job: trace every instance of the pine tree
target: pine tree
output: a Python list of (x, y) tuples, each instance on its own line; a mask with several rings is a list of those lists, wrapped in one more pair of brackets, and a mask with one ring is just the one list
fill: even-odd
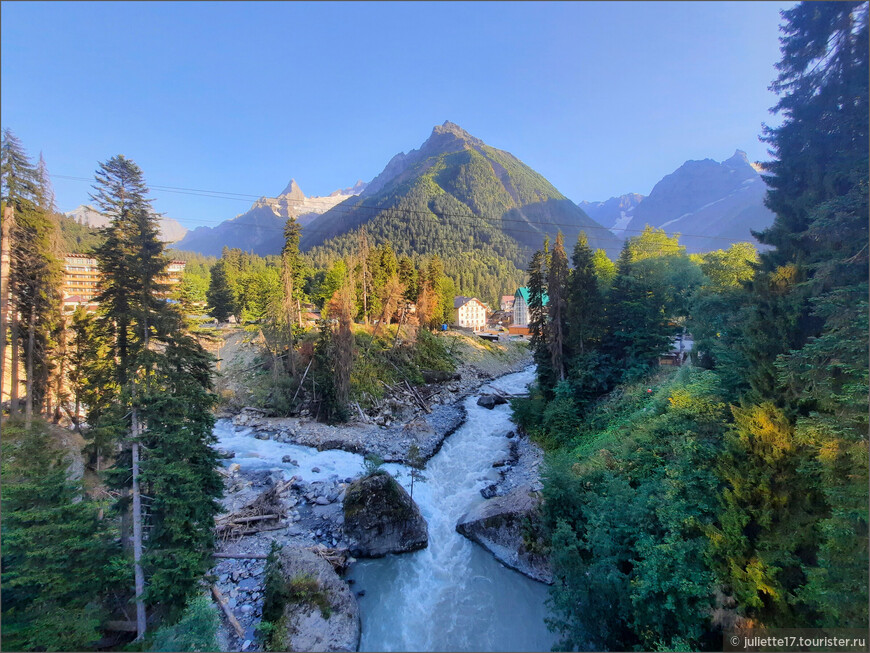
[(624, 246), (617, 265), (617, 273), (608, 296), (606, 337), (603, 351), (611, 356), (617, 369), (621, 370), (625, 380), (639, 377), (648, 372), (657, 363), (659, 355), (667, 351), (671, 334), (665, 311), (665, 291), (658, 279), (644, 273), (644, 261), (634, 261), (630, 242)]
[(572, 254), (573, 269), (570, 275), (567, 298), (569, 333), (568, 342), (571, 352), (582, 355), (596, 348), (601, 339), (601, 318), (602, 298), (596, 273), (593, 252), (589, 247), (585, 233), (581, 232)]
[(214, 517), (221, 511), (216, 499), (222, 495), (223, 484), (214, 470), (217, 465), (217, 453), (211, 445), (216, 441), (213, 433), (215, 396), (211, 391), (211, 357), (192, 336), (182, 332), (180, 328), (166, 341), (164, 350), (155, 359), (151, 381), (144, 385), (140, 399), (142, 420), (147, 427), (142, 437), (146, 453), (142, 466), (142, 492), (151, 498), (148, 514), (150, 530), (143, 562), (149, 580), (146, 602), (164, 606), (171, 616), (177, 616), (197, 589), (197, 582), (208, 570), (212, 563)]
[(555, 385), (555, 375), (548, 346), (549, 338), (546, 309), (547, 297), (547, 281), (550, 258), (549, 247), (549, 239), (545, 237), (543, 249), (535, 252), (530, 261), (528, 271), (529, 300), (528, 305), (528, 327), (531, 335), (530, 345), (537, 368), (537, 375), (538, 383), (546, 393), (550, 393)]
[(210, 280), (207, 295), (208, 310), (210, 315), (220, 322), (227, 322), (231, 316), (238, 316), (238, 300), (228, 278), (227, 261), (222, 258), (213, 265), (210, 272)]
[[(60, 265), (53, 253), (53, 237), (55, 226), (49, 216), (47, 197), (50, 187), (45, 176), (30, 162), (20, 142), (9, 130), (5, 130), (0, 151), (0, 171), (2, 175), (2, 199), (14, 211), (10, 236), (11, 262), (9, 286), (13, 336), (13, 353), (24, 348), (27, 387), (26, 414), (28, 421), (32, 419), (34, 406), (41, 406), (48, 390), (49, 369), (48, 356), (50, 333), (56, 321), (59, 298)], [(18, 379), (19, 356), (13, 355), (12, 378)], [(13, 383), (13, 413), (17, 408), (17, 383)]]
[(284, 311), (285, 327), (289, 343), (288, 358), (291, 376), (296, 378), (295, 355), (295, 336), (294, 332), (299, 326), (301, 295), (303, 284), (299, 247), (301, 229), (292, 216), (285, 224), (284, 233), (284, 244), (282, 251), (283, 306)]
[(565, 348), (568, 330), (567, 286), (569, 275), (567, 256), (564, 247), (563, 237), (561, 231), (557, 235), (549, 266), (547, 284), (549, 298), (548, 307), (549, 327), (548, 342), (552, 367), (555, 375), (560, 381), (565, 380)]
[(43, 422), (35, 420), (31, 430), (5, 423), (2, 442), (2, 529), (3, 641), (5, 649), (62, 651), (87, 649), (99, 638), (98, 627), (104, 615), (99, 601), (111, 584), (121, 580), (111, 570), (110, 559), (119, 553), (112, 542), (107, 521), (99, 519), (100, 506), (83, 495), (82, 484), (67, 477), (69, 461), (63, 451), (57, 448)]
[[(157, 219), (150, 206), (142, 171), (131, 160), (119, 155), (102, 164), (96, 175), (96, 194), (91, 195), (111, 222), (106, 231), (106, 243), (95, 252), (101, 269), (98, 326), (114, 365), (110, 379), (101, 378), (113, 398), (111, 405), (99, 404), (100, 414), (89, 420), (97, 432), (112, 433), (121, 445), (111, 478), (116, 486), (132, 496), (133, 545), (139, 638), (143, 636), (145, 625), (145, 601), (171, 614), (181, 610), (207, 567), (212, 547), (213, 517), (219, 509), (213, 499), (220, 494), (221, 485), (214, 469), (214, 454), (209, 447), (213, 420), (210, 409), (215, 401), (210, 391), (210, 357), (185, 330), (184, 317), (166, 301), (167, 287), (161, 277), (168, 262), (157, 236)], [(150, 507), (142, 510), (140, 487), (151, 497)], [(153, 527), (146, 540), (143, 529), (147, 522)], [(146, 571), (150, 585), (145, 592)]]
[[(772, 226), (757, 236), (761, 242), (775, 247), (761, 255), (762, 267), (753, 287), (760, 300), (752, 322), (752, 332), (762, 336), (749, 342), (746, 350), (754, 366), (750, 381), (759, 398), (777, 392), (775, 357), (801, 347), (823, 329), (823, 320), (812, 311), (810, 298), (834, 288), (859, 283), (867, 279), (868, 205), (868, 11), (866, 2), (802, 3), (783, 13), (782, 60), (776, 65), (780, 75), (770, 88), (781, 95), (773, 110), (786, 118), (778, 129), (765, 127), (764, 137), (776, 159), (764, 167), (770, 174), (763, 177), (770, 188), (765, 204), (777, 215)], [(763, 324), (775, 337), (765, 338), (758, 328)]]

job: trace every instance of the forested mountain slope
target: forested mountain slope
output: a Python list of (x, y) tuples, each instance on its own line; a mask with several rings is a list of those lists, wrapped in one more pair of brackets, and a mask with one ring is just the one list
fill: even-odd
[(423, 256), (437, 254), (444, 259), (447, 273), (456, 276), (461, 292), (486, 295), (514, 291), (507, 279), (521, 278), (532, 252), (548, 234), (552, 239), (560, 229), (570, 243), (575, 241), (581, 229), (587, 233), (592, 248), (605, 248), (610, 256), (616, 258), (622, 241), (590, 218), (543, 177), (509, 153), (489, 146), (451, 122), (435, 127), (430, 137), (418, 150), (396, 155), (359, 197), (349, 199), (319, 217), (303, 231), (301, 246), (319, 266), (356, 251), (363, 226), (372, 245), (389, 240), (398, 255)]

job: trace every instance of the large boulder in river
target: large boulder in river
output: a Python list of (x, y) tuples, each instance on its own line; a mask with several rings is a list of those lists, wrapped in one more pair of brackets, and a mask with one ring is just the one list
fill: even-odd
[(552, 584), (552, 571), (547, 557), (527, 549), (524, 533), (526, 525), (537, 518), (540, 501), (536, 494), (532, 493), (528, 486), (523, 486), (504, 496), (488, 499), (474, 507), (462, 517), (455, 528), (459, 533), (487, 549), (502, 563), (537, 581)]
[(358, 649), (361, 630), (359, 608), (357, 601), (346, 582), (338, 576), (330, 563), (309, 549), (296, 546), (285, 546), (280, 553), (281, 570), (287, 587), (283, 616), (277, 623), (279, 630), (277, 641), (273, 640), (274, 650), (297, 651), (354, 651)]
[(477, 402), (477, 405), (492, 410), (496, 405), (505, 404), (507, 403), (507, 399), (501, 395), (489, 394), (485, 394), (480, 396)]
[(357, 542), (350, 552), (356, 557), (380, 558), (390, 553), (403, 553), (425, 548), (428, 544), (428, 533), (427, 524), (416, 504), (403, 487), (390, 475), (383, 470), (356, 480), (346, 490), (344, 502), (344, 533)]

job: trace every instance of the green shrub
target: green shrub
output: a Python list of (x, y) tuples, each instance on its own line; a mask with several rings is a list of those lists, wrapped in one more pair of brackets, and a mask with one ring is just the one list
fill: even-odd
[(218, 651), (218, 645), (216, 634), (219, 624), (217, 611), (209, 599), (203, 596), (199, 596), (188, 601), (180, 620), (174, 625), (161, 627), (155, 634), (153, 643), (149, 650), (162, 652), (183, 651)]

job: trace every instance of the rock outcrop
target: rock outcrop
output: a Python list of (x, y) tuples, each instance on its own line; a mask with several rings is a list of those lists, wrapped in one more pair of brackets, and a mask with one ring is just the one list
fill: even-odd
[(283, 547), (280, 556), (283, 574), (289, 583), (306, 583), (306, 600), (288, 601), (284, 609), (284, 618), (279, 622), (284, 630), (282, 651), (357, 651), (361, 631), (359, 606), (347, 583), (338, 576), (330, 563), (307, 548), (297, 547)]
[(381, 471), (356, 480), (347, 488), (343, 504), (344, 510), (344, 534), (355, 541), (350, 553), (356, 557), (376, 558), (392, 553), (403, 553), (425, 548), (428, 544), (428, 527), (416, 504), (404, 489), (386, 472)]
[(530, 490), (529, 486), (523, 486), (506, 495), (489, 499), (473, 508), (461, 518), (456, 527), (457, 532), (489, 550), (499, 561), (533, 579), (548, 584), (552, 584), (552, 574), (548, 559), (544, 556), (527, 550), (523, 536), (523, 526), (527, 519), (535, 519), (540, 500)]

